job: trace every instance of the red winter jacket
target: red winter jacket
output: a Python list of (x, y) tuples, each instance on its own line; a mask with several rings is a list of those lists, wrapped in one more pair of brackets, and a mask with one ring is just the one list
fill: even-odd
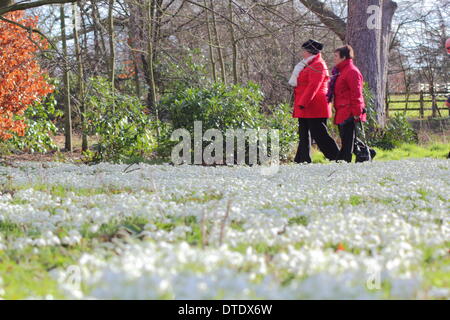
[[(329, 79), (327, 67), (325, 62), (319, 53), (300, 73), (297, 80), (297, 86), (294, 91), (294, 107), (292, 115), (293, 118), (330, 118), (332, 114), (330, 104), (328, 103), (326, 95), (327, 91), (327, 83)], [(304, 107), (304, 109), (300, 109), (300, 105)]]
[(361, 73), (354, 64), (352, 59), (346, 59), (336, 66), (340, 73), (336, 80), (334, 94), (334, 107), (336, 111), (334, 124), (339, 124), (353, 116), (360, 116), (361, 121), (366, 121), (366, 114), (362, 113), (365, 106), (363, 94), (363, 77)]

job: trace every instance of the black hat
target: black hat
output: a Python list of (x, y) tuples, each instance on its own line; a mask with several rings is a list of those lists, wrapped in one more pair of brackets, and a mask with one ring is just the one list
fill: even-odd
[(317, 41), (310, 39), (302, 45), (302, 49), (303, 48), (307, 51), (313, 54), (318, 54), (323, 48), (323, 44)]

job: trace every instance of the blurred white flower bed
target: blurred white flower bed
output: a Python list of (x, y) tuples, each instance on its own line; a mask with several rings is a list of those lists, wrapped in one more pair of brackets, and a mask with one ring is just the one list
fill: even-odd
[[(308, 299), (449, 298), (450, 188), (450, 161), (428, 159), (357, 164), (284, 165), (274, 176), (262, 176), (259, 169), (250, 167), (154, 166), (142, 164), (132, 166), (105, 164), (91, 166), (54, 163), (21, 163), (15, 167), (0, 167), (0, 181), (3, 191), (0, 197), (0, 226), (12, 226), (16, 233), (9, 233), (6, 227), (0, 228), (0, 256), (12, 250), (42, 250), (47, 247), (62, 247), (71, 250), (88, 246), (91, 250), (80, 255), (75, 264), (49, 271), (66, 298), (99, 299)], [(5, 281), (0, 281), (0, 297), (4, 292)]]

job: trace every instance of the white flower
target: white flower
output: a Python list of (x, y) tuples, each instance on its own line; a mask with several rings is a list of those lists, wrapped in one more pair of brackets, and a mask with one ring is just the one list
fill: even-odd
[[(6, 183), (6, 176), (14, 177), (15, 194), (0, 195), (0, 222), (8, 227), (0, 230), (0, 250), (31, 250), (38, 254), (46, 247), (71, 246), (87, 243), (93, 249), (81, 256), (75, 267), (80, 269), (82, 286), (70, 286), (64, 280), (64, 269), (52, 272), (66, 296), (81, 299), (111, 298), (156, 299), (162, 298), (235, 299), (285, 299), (444, 298), (450, 297), (445, 288), (427, 288), (421, 279), (427, 265), (424, 259), (431, 259), (443, 273), (449, 271), (443, 262), (448, 256), (447, 242), (450, 237), (448, 206), (450, 188), (449, 161), (422, 159), (361, 164), (322, 164), (306, 166), (282, 165), (274, 176), (262, 176), (257, 167), (152, 166), (140, 163), (140, 170), (124, 173), (127, 166), (104, 163), (93, 166), (58, 163), (49, 163), (45, 169), (38, 163), (24, 163), (19, 167), (0, 167), (0, 183)], [(390, 290), (368, 290), (366, 285), (369, 277), (379, 277)], [(71, 191), (56, 195), (49, 191), (35, 190), (32, 185), (54, 185)]]

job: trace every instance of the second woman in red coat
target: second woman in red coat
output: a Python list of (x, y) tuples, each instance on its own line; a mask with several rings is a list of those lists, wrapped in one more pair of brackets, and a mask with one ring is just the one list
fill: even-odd
[(330, 160), (335, 160), (339, 151), (337, 144), (329, 134), (327, 128), (327, 120), (332, 114), (330, 105), (327, 100), (327, 85), (329, 78), (328, 70), (325, 62), (322, 58), (320, 52), (324, 45), (314, 40), (309, 40), (302, 45), (304, 60), (299, 63), (295, 68), (290, 79), (289, 84), (295, 88), (294, 95), (294, 108), (292, 116), (299, 119), (299, 143), (297, 153), (294, 161), (298, 163), (311, 163), (310, 151), (311, 145), (311, 139), (315, 140), (322, 153)]
[(343, 160), (347, 162), (351, 162), (356, 136), (356, 129), (355, 122), (359, 121), (366, 122), (365, 106), (363, 94), (363, 77), (360, 71), (353, 63), (354, 54), (351, 46), (347, 45), (335, 50), (335, 68), (333, 69), (328, 96), (330, 102), (334, 100), (334, 106), (336, 111), (334, 123), (338, 125), (342, 144), (337, 160)]

